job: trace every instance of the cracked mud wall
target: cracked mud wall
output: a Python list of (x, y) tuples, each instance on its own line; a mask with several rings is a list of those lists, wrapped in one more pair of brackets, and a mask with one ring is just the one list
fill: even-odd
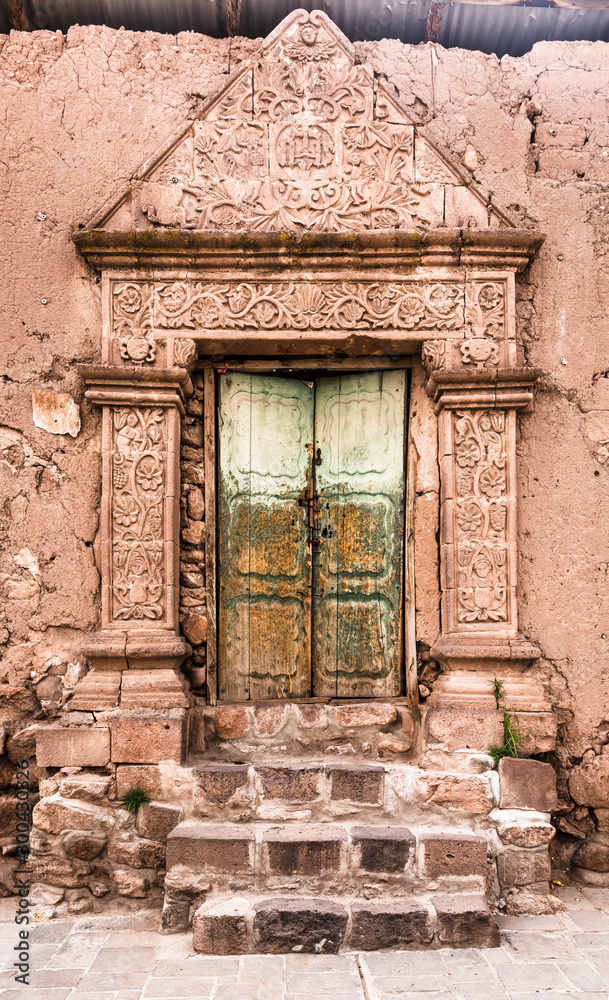
[[(70, 239), (74, 227), (107, 198), (226, 77), (229, 70), (258, 51), (256, 40), (215, 40), (187, 33), (175, 37), (77, 26), (66, 36), (43, 31), (0, 37), (0, 188), (4, 194), (0, 225), (0, 331), (3, 380), (0, 420), (1, 622), (0, 723), (13, 730), (26, 720), (55, 714), (86, 667), (80, 651), (83, 636), (99, 619), (99, 578), (93, 553), (99, 517), (99, 415), (86, 403), (75, 365), (99, 358), (101, 319), (99, 281), (77, 254)], [(559, 754), (563, 766), (608, 760), (609, 692), (607, 596), (609, 568), (609, 368), (606, 319), (609, 300), (609, 47), (604, 43), (541, 43), (520, 59), (388, 41), (357, 43), (357, 55), (393, 83), (406, 107), (474, 171), (474, 176), (528, 225), (548, 233), (539, 259), (518, 282), (518, 314), (523, 360), (542, 371), (534, 412), (520, 418), (520, 609), (522, 630), (544, 650), (543, 672), (561, 721)], [(60, 435), (33, 422), (33, 392), (68, 394), (79, 408), (80, 431)], [(437, 608), (420, 606), (419, 636), (426, 642)], [(594, 807), (593, 792), (579, 792), (578, 810)]]

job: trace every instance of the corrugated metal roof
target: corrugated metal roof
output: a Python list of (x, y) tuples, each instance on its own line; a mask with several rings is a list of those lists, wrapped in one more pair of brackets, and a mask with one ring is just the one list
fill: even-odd
[[(609, 9), (583, 9), (534, 5), (528, 0), (528, 5), (490, 3), (448, 2), (444, 10), (439, 35), (441, 45), (519, 56), (529, 50), (535, 42), (542, 40), (609, 40)], [(218, 37), (226, 36), (226, 0), (22, 0), (31, 27), (66, 31), (72, 24), (104, 24), (114, 28), (171, 33), (190, 30)], [(240, 34), (250, 37), (266, 36), (290, 11), (300, 7), (324, 10), (351, 40), (396, 38), (413, 45), (424, 41), (431, 0), (242, 0)], [(11, 26), (8, 13), (11, 0), (0, 0), (0, 32), (7, 32)]]

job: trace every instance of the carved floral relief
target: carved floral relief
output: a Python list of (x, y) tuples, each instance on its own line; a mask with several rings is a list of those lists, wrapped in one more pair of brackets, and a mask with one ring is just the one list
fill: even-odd
[(504, 410), (482, 410), (456, 411), (452, 416), (454, 423), (454, 450), (456, 497), (454, 511), (457, 570), (457, 621), (463, 624), (504, 622), (508, 620), (507, 532), (508, 496), (506, 442), (506, 416)]
[(470, 365), (480, 369), (499, 365), (500, 359), (500, 349), (505, 337), (505, 288), (502, 281), (482, 281), (468, 283), (465, 317), (466, 329), (466, 338), (460, 346), (460, 350), (463, 364)]
[(112, 293), (113, 333), (118, 345), (121, 359), (140, 364), (147, 362), (154, 362), (156, 355), (155, 343), (152, 328), (152, 298), (153, 284), (133, 281), (113, 282)]
[(165, 590), (163, 513), (164, 509), (164, 482), (166, 457), (167, 417), (165, 409), (149, 407), (113, 407), (112, 412), (112, 480), (111, 521), (112, 567), (112, 617), (115, 622), (157, 620), (164, 617), (164, 594)]

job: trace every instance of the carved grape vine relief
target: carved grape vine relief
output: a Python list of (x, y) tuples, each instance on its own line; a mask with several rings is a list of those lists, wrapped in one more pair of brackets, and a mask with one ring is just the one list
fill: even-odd
[(164, 617), (164, 576), (163, 489), (165, 470), (166, 432), (166, 411), (160, 408), (114, 407), (112, 411), (112, 571), (113, 619), (117, 621), (136, 620), (156, 620)]
[(455, 531), (458, 566), (457, 616), (459, 623), (507, 622), (507, 530), (508, 496), (506, 462), (505, 413), (500, 410), (457, 411), (454, 415), (454, 447), (456, 486), (455, 517)]

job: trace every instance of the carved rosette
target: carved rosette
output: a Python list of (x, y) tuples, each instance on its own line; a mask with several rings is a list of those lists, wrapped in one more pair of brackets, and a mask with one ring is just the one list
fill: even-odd
[(114, 282), (112, 288), (113, 338), (117, 342), (121, 359), (140, 365), (146, 362), (154, 362), (156, 355), (155, 343), (152, 328), (152, 293), (153, 287), (150, 283), (133, 281)]
[(135, 622), (156, 621), (165, 618), (164, 516), (164, 488), (167, 432), (165, 411), (159, 408), (113, 407), (112, 412), (112, 495), (111, 506), (112, 528), (112, 599), (111, 618), (113, 622)]

